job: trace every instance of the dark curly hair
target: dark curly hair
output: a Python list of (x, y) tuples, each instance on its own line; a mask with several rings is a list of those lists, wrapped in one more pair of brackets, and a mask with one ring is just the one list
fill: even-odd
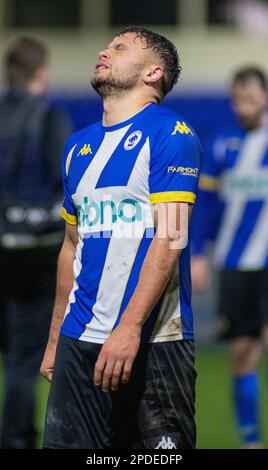
[(138, 38), (145, 40), (147, 47), (156, 53), (159, 57), (164, 67), (164, 75), (161, 84), (161, 91), (164, 96), (171, 91), (174, 86), (177, 82), (181, 72), (180, 60), (178, 54), (177, 50), (174, 44), (169, 40), (165, 37), (146, 28), (142, 26), (128, 26), (117, 33), (116, 36), (121, 36), (128, 33), (135, 33)]

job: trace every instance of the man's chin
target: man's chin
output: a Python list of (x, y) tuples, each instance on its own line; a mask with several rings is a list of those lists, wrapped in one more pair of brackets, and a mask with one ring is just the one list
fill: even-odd
[(117, 84), (109, 77), (102, 76), (98, 74), (93, 77), (91, 81), (91, 84), (95, 91), (103, 98), (117, 94), (121, 89), (121, 88), (117, 86)]
[(259, 127), (260, 127), (259, 121), (254, 119), (253, 120), (247, 119), (240, 120), (240, 121), (243, 127), (248, 130), (253, 130)]
[(90, 81), (92, 87), (98, 92), (99, 88), (102, 88), (100, 87), (105, 86), (105, 80), (103, 80), (103, 78), (98, 75), (100, 74), (93, 76)]
[(100, 96), (104, 98), (117, 95), (121, 93), (125, 93), (135, 87), (137, 83), (137, 80), (126, 80), (115, 79), (113, 76), (105, 74), (95, 74), (91, 80), (91, 85)]
[(91, 85), (101, 98), (106, 98), (115, 94), (115, 91), (113, 87), (111, 86), (110, 85), (108, 81), (107, 82), (104, 80), (98, 80), (100, 79), (94, 80), (95, 79), (91, 80)]

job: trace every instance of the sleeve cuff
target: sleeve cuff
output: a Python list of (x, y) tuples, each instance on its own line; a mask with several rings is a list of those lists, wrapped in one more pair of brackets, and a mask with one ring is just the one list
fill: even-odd
[(152, 204), (164, 202), (181, 202), (194, 203), (196, 199), (196, 197), (195, 193), (191, 192), (183, 191), (168, 191), (166, 192), (162, 192), (150, 194), (150, 201)]
[(73, 225), (77, 225), (77, 219), (76, 215), (69, 214), (64, 207), (62, 210), (61, 214), (63, 219), (69, 224)]
[(203, 190), (209, 191), (213, 191), (214, 192), (218, 190), (218, 179), (215, 177), (210, 176), (205, 174), (201, 174), (200, 176), (199, 183), (199, 188)]

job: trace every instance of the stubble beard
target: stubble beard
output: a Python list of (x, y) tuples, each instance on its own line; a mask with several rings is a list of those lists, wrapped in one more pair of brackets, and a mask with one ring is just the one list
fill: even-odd
[(243, 127), (248, 131), (256, 129), (262, 126), (263, 117), (264, 113), (263, 111), (258, 112), (260, 113), (256, 113), (256, 115), (248, 119), (246, 119), (240, 118), (240, 121)]
[(140, 76), (140, 70), (136, 70), (131, 76), (118, 78), (111, 76), (102, 77), (95, 74), (91, 80), (91, 85), (100, 96), (104, 98), (115, 96), (126, 93), (134, 88), (137, 84), (139, 80)]

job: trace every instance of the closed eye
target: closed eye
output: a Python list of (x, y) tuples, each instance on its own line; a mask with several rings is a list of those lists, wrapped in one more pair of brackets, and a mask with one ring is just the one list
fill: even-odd
[(126, 48), (125, 44), (121, 43), (117, 43), (114, 47), (115, 50), (125, 50)]

